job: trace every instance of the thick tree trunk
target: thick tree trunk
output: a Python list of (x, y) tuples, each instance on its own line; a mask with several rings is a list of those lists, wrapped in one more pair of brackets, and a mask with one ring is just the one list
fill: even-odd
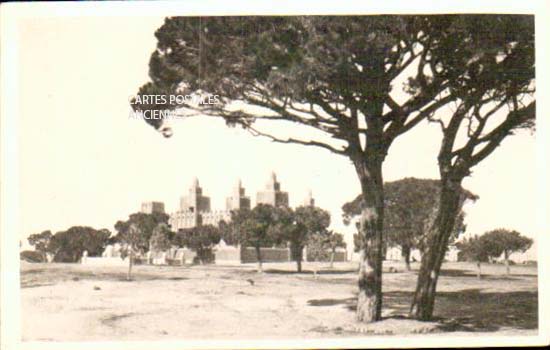
[(332, 269), (334, 266), (335, 250), (334, 246), (331, 251), (330, 262), (330, 268)]
[(435, 218), (430, 225), (427, 234), (427, 241), (426, 250), (423, 254), (417, 284), (410, 311), (411, 317), (421, 320), (431, 320), (434, 308), (437, 283), (442, 263), (448, 246), (448, 240), (454, 228), (457, 215), (460, 206), (461, 188), (461, 181), (445, 179), (442, 179), (439, 206), (434, 214)]
[(402, 255), (405, 265), (407, 271), (411, 271), (410, 260), (411, 249), (410, 246), (406, 245), (403, 245), (402, 248), (402, 252), (401, 250)]
[(477, 274), (478, 279), (481, 279), (481, 262), (478, 261), (477, 264), (477, 269), (478, 267)]
[(359, 233), (362, 237), (363, 246), (361, 247), (360, 254), (358, 283), (359, 289), (357, 305), (357, 320), (361, 322), (372, 322), (380, 320), (381, 316), (382, 300), (382, 240), (383, 218), (384, 201), (382, 171), (382, 164), (381, 160), (372, 159), (364, 163), (355, 163), (356, 169), (361, 182), (363, 201)]
[(261, 254), (261, 250), (260, 246), (257, 246), (255, 247), (257, 259), (258, 264), (258, 268), (257, 272), (260, 273), (264, 272), (263, 271), (262, 260)]

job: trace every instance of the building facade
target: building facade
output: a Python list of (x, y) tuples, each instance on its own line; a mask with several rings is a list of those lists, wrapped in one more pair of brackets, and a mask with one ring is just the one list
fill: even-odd
[(251, 204), (250, 197), (245, 196), (245, 190), (242, 186), (240, 178), (233, 189), (232, 195), (226, 198), (226, 211), (236, 210), (243, 209), (251, 209)]
[[(246, 196), (246, 192), (240, 180), (237, 181), (230, 194), (225, 200), (225, 210), (212, 210), (210, 198), (204, 194), (198, 179), (194, 178), (186, 195), (181, 197), (179, 203), (179, 208), (169, 216), (169, 223), (173, 231), (204, 225), (212, 225), (217, 226), (221, 221), (230, 222), (232, 210), (251, 209), (251, 198)], [(215, 248), (215, 260), (220, 263), (249, 263), (257, 261), (255, 248), (243, 246), (227, 246), (223, 240)], [(276, 174), (273, 172), (269, 178), (264, 189), (257, 192), (256, 204), (265, 204), (275, 206), (289, 206), (289, 193), (281, 190), (281, 184), (277, 180)], [(153, 259), (150, 263), (157, 264), (166, 264), (190, 262), (194, 259), (194, 253), (185, 248), (179, 248), (177, 254), (173, 252), (163, 252), (157, 260)], [(282, 262), (291, 261), (291, 252), (289, 247), (261, 247), (262, 259), (266, 262)], [(146, 202), (141, 205), (143, 213), (164, 212), (164, 204), (160, 202)], [(347, 250), (338, 248), (333, 261), (347, 261)], [(315, 201), (310, 190), (305, 199), (300, 203), (304, 206), (315, 206)], [(307, 250), (303, 258), (308, 261)], [(147, 261), (152, 260), (147, 257)]]
[(274, 206), (289, 206), (289, 197), (287, 192), (281, 191), (281, 187), (279, 182), (277, 180), (276, 175), (273, 171), (270, 178), (267, 183), (264, 191), (260, 191), (257, 193), (256, 204), (268, 204)]
[(312, 195), (312, 192), (313, 191), (309, 190), (305, 199), (304, 200), (302, 205), (306, 207), (312, 206), (311, 207), (315, 206), (315, 201)]
[[(246, 192), (240, 180), (238, 180), (232, 190), (230, 195), (226, 198), (224, 210), (212, 210), (210, 197), (205, 195), (198, 179), (195, 177), (192, 182), (186, 195), (181, 197), (179, 203), (179, 208), (174, 212), (170, 214), (169, 224), (174, 232), (180, 229), (190, 228), (202, 225), (212, 225), (217, 226), (222, 220), (227, 222), (231, 220), (231, 211), (242, 209), (251, 209), (251, 200), (249, 196), (246, 196)], [(281, 185), (273, 171), (264, 189), (257, 192), (256, 200), (256, 204), (266, 204), (274, 206), (289, 206), (289, 193), (281, 190)], [(164, 203), (160, 202), (146, 202), (142, 204), (142, 212), (146, 213), (161, 212), (165, 212)], [(315, 203), (310, 190), (302, 205), (307, 206), (314, 206)]]
[(152, 202), (146, 202), (142, 203), (141, 208), (141, 212), (143, 213), (150, 214), (158, 212), (159, 213), (163, 213), (165, 212), (164, 203), (160, 202), (150, 201)]
[(211, 205), (210, 198), (204, 195), (197, 178), (194, 179), (188, 192), (187, 196), (183, 196), (180, 200), (180, 208), (175, 212), (170, 215), (169, 223), (173, 231), (178, 231), (179, 229), (190, 228), (202, 225), (212, 225), (217, 226), (220, 221), (229, 221), (231, 218), (231, 210), (247, 209), (251, 209), (251, 202), (249, 197), (245, 195), (245, 191), (239, 179), (235, 185), (230, 196), (226, 198), (226, 206), (225, 210), (212, 210)]

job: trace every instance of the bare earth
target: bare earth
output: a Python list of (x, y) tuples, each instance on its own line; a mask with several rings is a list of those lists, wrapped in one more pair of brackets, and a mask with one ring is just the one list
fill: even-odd
[[(384, 320), (373, 325), (360, 325), (353, 320), (356, 297), (356, 265), (352, 263), (336, 263), (334, 269), (328, 269), (327, 263), (319, 264), (320, 272), (317, 279), (312, 275), (313, 265), (305, 262), (305, 273), (295, 274), (295, 265), (288, 263), (264, 264), (264, 274), (255, 273), (255, 265), (227, 266), (190, 266), (178, 267), (136, 266), (132, 282), (125, 281), (126, 271), (125, 267), (96, 267), (73, 264), (31, 264), (22, 262), (21, 277), (23, 341), (160, 340), (260, 339), (330, 337), (424, 333), (463, 335), (537, 335), (537, 284), (536, 267), (512, 266), (512, 276), (504, 276), (504, 267), (500, 265), (483, 265), (483, 278), (478, 281), (473, 265), (466, 263), (446, 263), (439, 281), (434, 322), (419, 322), (405, 318), (416, 282), (416, 272), (406, 272), (400, 262), (385, 263), (384, 284)], [(391, 266), (398, 268), (397, 274), (386, 271)], [(419, 267), (413, 263), (413, 270)]]

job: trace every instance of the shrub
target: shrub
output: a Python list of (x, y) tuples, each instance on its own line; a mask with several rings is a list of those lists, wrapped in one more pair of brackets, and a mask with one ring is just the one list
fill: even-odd
[(27, 251), (22, 251), (20, 254), (20, 259), (31, 263), (41, 263), (46, 262), (44, 259), (44, 255), (41, 253), (37, 251), (25, 250)]

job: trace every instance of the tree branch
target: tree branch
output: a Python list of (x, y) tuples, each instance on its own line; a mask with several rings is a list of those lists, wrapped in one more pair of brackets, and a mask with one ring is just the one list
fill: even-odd
[(298, 144), (308, 146), (313, 146), (322, 148), (328, 150), (333, 153), (341, 155), (347, 155), (346, 149), (340, 149), (342, 150), (337, 149), (330, 145), (320, 142), (312, 140), (308, 141), (305, 141), (292, 138), (285, 139), (281, 139), (269, 134), (260, 131), (250, 126), (246, 129), (251, 132), (252, 135), (257, 136), (262, 136), (268, 138), (274, 142), (288, 144)]

